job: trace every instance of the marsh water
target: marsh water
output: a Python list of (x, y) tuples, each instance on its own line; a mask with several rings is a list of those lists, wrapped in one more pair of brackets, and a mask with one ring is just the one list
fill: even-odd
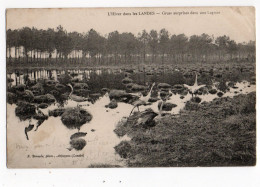
[[(8, 162), (15, 167), (26, 167), (30, 164), (30, 167), (88, 167), (92, 165), (112, 165), (125, 166), (125, 162), (115, 151), (114, 147), (121, 141), (131, 139), (126, 136), (120, 138), (113, 132), (118, 122), (128, 116), (133, 108), (133, 105), (126, 103), (118, 102), (118, 107), (114, 109), (110, 109), (105, 107), (110, 101), (108, 94), (103, 94), (93, 102), (89, 101), (78, 103), (70, 99), (64, 104), (63, 108), (72, 107), (76, 107), (79, 103), (82, 108), (87, 110), (93, 117), (91, 121), (85, 124), (80, 128), (80, 132), (88, 133), (84, 138), (88, 144), (80, 151), (74, 149), (68, 150), (70, 146), (70, 136), (79, 131), (76, 129), (72, 130), (63, 125), (60, 117), (49, 116), (36, 132), (35, 128), (28, 133), (29, 141), (25, 137), (24, 130), (28, 125), (29, 121), (21, 121), (15, 114), (16, 104), (7, 104), (7, 118), (8, 122), (7, 126), (8, 136)], [(119, 69), (115, 70), (99, 70), (72, 70), (67, 72), (74, 74), (74, 78), (81, 80), (85, 78), (92, 93), (100, 93), (101, 88), (118, 89), (126, 90), (121, 81), (125, 78), (125, 72)], [(181, 84), (184, 78), (178, 78), (180, 73), (179, 71), (156, 74), (148, 74), (145, 72), (134, 73), (128, 76), (132, 78), (135, 83), (149, 85), (153, 82), (166, 82), (172, 85), (177, 84)], [(14, 85), (24, 84), (24, 76), (28, 75), (31, 80), (36, 82), (42, 78), (57, 80), (66, 71), (50, 70), (37, 70), (33, 71), (27, 71), (11, 73), (7, 75), (14, 80), (11, 84)], [(232, 97), (239, 94), (246, 94), (256, 90), (255, 85), (251, 85), (248, 81), (243, 80), (235, 83), (235, 86), (226, 91), (222, 97)], [(173, 94), (167, 102), (178, 105), (166, 113), (177, 114), (185, 107), (186, 102), (193, 97), (189, 93), (182, 98), (180, 94)], [(218, 97), (217, 94), (206, 94), (199, 96), (203, 102), (209, 102)], [(140, 112), (148, 108), (152, 108), (155, 112), (159, 113), (158, 108), (158, 100), (150, 105), (140, 106)], [(48, 115), (48, 111), (58, 108), (58, 103), (54, 103), (46, 108), (40, 110), (46, 115)], [(37, 121), (33, 120), (30, 122), (35, 125)], [(192, 77), (188, 81), (194, 81)]]

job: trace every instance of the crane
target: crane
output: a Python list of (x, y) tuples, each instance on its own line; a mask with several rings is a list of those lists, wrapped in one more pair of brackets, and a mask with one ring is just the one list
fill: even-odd
[(186, 84), (183, 85), (187, 88), (188, 88), (192, 95), (192, 98), (194, 93), (195, 95), (195, 92), (201, 88), (207, 86), (203, 84), (204, 85), (198, 85), (197, 78), (197, 74), (195, 71), (195, 82), (193, 86), (190, 86)]
[(83, 102), (89, 100), (87, 98), (80, 96), (78, 96), (74, 94), (72, 94), (73, 92), (73, 88), (71, 84), (67, 84), (71, 89), (71, 93), (69, 94), (69, 98), (74, 101), (79, 102)]
[(138, 100), (133, 103), (134, 106), (132, 110), (131, 111), (129, 117), (132, 113), (133, 111), (137, 106), (138, 110), (139, 111), (140, 111), (139, 108), (139, 106), (144, 105), (146, 105), (148, 103), (151, 96), (151, 94), (152, 90), (155, 85), (155, 83), (153, 83), (150, 90), (146, 96), (141, 95), (141, 96)]

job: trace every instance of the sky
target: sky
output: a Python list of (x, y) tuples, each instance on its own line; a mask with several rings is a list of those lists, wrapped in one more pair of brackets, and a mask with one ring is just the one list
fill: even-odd
[[(215, 36), (228, 35), (237, 42), (247, 42), (251, 40), (255, 40), (255, 9), (252, 7), (205, 7), (201, 8), (189, 7), (181, 8), (76, 8), (46, 9), (7, 9), (7, 22), (6, 29), (18, 29), (26, 26), (31, 27), (35, 27), (39, 29), (55, 28), (59, 25), (61, 25), (69, 32), (76, 31), (82, 33), (87, 32), (92, 28), (101, 34), (104, 35), (116, 30), (120, 32), (131, 32), (136, 35), (144, 29), (147, 31), (154, 29), (158, 31), (163, 28), (167, 29), (172, 34), (180, 34), (184, 33), (186, 36), (197, 35), (204, 33)], [(143, 15), (145, 12), (149, 12), (153, 15)], [(131, 13), (131, 15), (123, 15), (124, 11), (126, 13)], [(112, 15), (114, 11), (118, 15)], [(133, 16), (133, 12), (138, 14)], [(215, 12), (215, 14), (210, 14), (211, 12)], [(207, 14), (199, 14), (202, 12)], [(191, 14), (195, 12), (196, 14)]]

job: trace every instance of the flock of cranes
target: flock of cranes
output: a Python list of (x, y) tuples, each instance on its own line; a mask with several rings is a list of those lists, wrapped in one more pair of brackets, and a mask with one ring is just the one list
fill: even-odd
[[(145, 105), (143, 106), (150, 104), (149, 99), (150, 101), (152, 91), (155, 85), (155, 83), (153, 83), (147, 95), (145, 96), (141, 93), (140, 92), (139, 99), (134, 102), (133, 103), (133, 108), (131, 111), (129, 116), (131, 115), (135, 108), (137, 108), (139, 112), (140, 111), (139, 108), (140, 106)], [(196, 92), (201, 88), (207, 86), (205, 85), (198, 85), (198, 77), (196, 71), (195, 74), (195, 80), (194, 85), (190, 86), (186, 84), (184, 84), (184, 87), (186, 87), (192, 95), (193, 98), (194, 94), (196, 97)], [(73, 94), (73, 87), (71, 84), (67, 84), (71, 89), (69, 96), (70, 99), (76, 102), (83, 102), (88, 101), (88, 98), (80, 96)], [(161, 116), (163, 106), (168, 99), (169, 99), (169, 95), (165, 97), (161, 97), (159, 93), (159, 99), (161, 100), (161, 104), (159, 107), (159, 116)]]
[[(149, 99), (151, 98), (151, 94), (152, 90), (155, 85), (155, 83), (153, 83), (150, 90), (145, 98), (141, 93), (141, 97), (138, 100), (133, 103), (134, 106), (129, 116), (130, 116), (135, 108), (138, 108), (138, 111), (140, 111), (139, 108), (139, 106), (144, 105), (148, 105), (149, 103)], [(196, 96), (197, 91), (201, 88), (206, 86), (205, 84), (201, 85), (198, 85), (198, 77), (196, 71), (195, 73), (195, 80), (194, 85), (190, 86), (186, 84), (184, 84), (184, 87), (186, 87), (192, 95), (193, 98), (194, 94)], [(159, 107), (159, 113), (158, 111), (159, 117), (161, 117), (162, 111), (162, 109), (166, 101), (169, 99), (170, 95), (168, 95), (165, 97), (161, 97), (160, 93), (158, 94), (161, 101), (161, 105)]]
[[(135, 108), (137, 108), (140, 113), (139, 107), (143, 105), (145, 106), (151, 104), (150, 100), (151, 98), (152, 92), (155, 85), (155, 83), (153, 83), (147, 95), (145, 97), (141, 92), (138, 94), (131, 94), (139, 97), (136, 101), (132, 103), (133, 107), (129, 115), (130, 117)], [(69, 93), (69, 98), (77, 103), (77, 107), (79, 107), (79, 105), (78, 103), (83, 102), (91, 100), (90, 99), (86, 97), (78, 96), (74, 94), (73, 95), (74, 90), (72, 85), (71, 84), (67, 84), (67, 86), (69, 86), (71, 90), (70, 95)], [(184, 84), (184, 87), (186, 87), (192, 95), (192, 98), (194, 94), (196, 96), (197, 91), (201, 88), (207, 86), (205, 85), (198, 85), (198, 77), (196, 72), (195, 74), (195, 80), (194, 85), (191, 86)], [(165, 96), (161, 96), (161, 90), (159, 90), (158, 96), (161, 101), (161, 103), (158, 108), (158, 112), (154, 112), (157, 113), (159, 118), (161, 118), (162, 114), (163, 107), (167, 100), (169, 99), (170, 95), (171, 94), (169, 94)], [(29, 126), (25, 128), (25, 134), (28, 141), (29, 139), (28, 134), (26, 134), (34, 128), (34, 125), (32, 125), (30, 120), (29, 125)], [(37, 105), (37, 112), (39, 116), (44, 116), (44, 115), (41, 111)], [(39, 124), (37, 124), (35, 131), (36, 131), (41, 124), (40, 122)], [(105, 95), (108, 96), (108, 92), (107, 91)]]

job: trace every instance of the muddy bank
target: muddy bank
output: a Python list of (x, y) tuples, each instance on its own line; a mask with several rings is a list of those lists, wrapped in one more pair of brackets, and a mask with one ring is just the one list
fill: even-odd
[(256, 115), (255, 104), (256, 100), (255, 92), (245, 95), (239, 95), (232, 98), (227, 97), (214, 99), (212, 102), (204, 102), (200, 104), (196, 103), (196, 107), (186, 107), (177, 115), (167, 115), (160, 118), (156, 117), (150, 122), (155, 124), (149, 128), (145, 128), (141, 125), (137, 125), (140, 121), (140, 114), (136, 113), (131, 117), (120, 122), (115, 131), (120, 136), (127, 134), (131, 139), (130, 141), (124, 141), (118, 144), (115, 149), (120, 156), (126, 159), (129, 167), (154, 167), (197, 166), (251, 166), (256, 164)]

